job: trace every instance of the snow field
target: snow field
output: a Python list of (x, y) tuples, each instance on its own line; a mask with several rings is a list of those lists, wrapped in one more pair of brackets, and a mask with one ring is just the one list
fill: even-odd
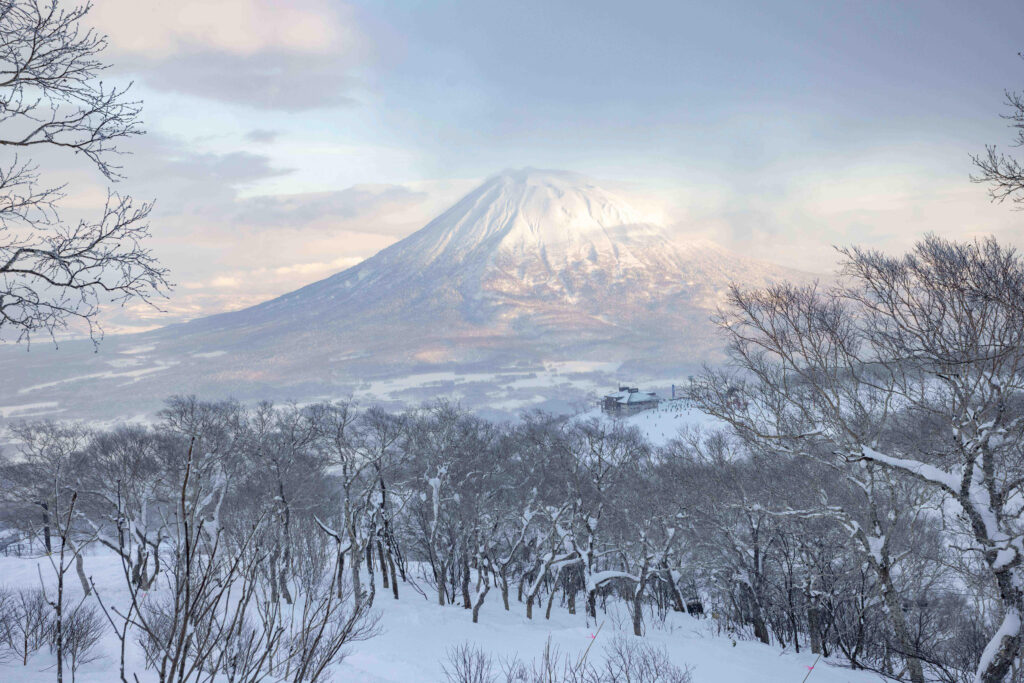
[[(439, 606), (425, 585), (426, 598), (408, 584), (402, 583), (398, 602), (378, 585), (374, 609), (380, 616), (379, 634), (370, 640), (352, 644), (348, 658), (333, 670), (331, 681), (361, 683), (401, 683), (445, 681), (443, 667), (449, 648), (469, 642), (493, 657), (496, 663), (516, 656), (527, 663), (540, 657), (549, 638), (553, 646), (575, 659), (594, 641), (588, 656), (599, 660), (614, 637), (633, 638), (630, 620), (623, 605), (609, 601), (607, 613), (599, 612), (598, 624), (589, 623), (582, 613), (571, 615), (556, 604), (549, 622), (540, 608), (532, 621), (526, 619), (524, 606), (512, 600), (510, 612), (504, 612), (499, 593), (492, 589), (480, 613), (480, 623), (472, 624), (470, 611), (458, 605)], [(878, 675), (849, 670), (820, 660), (808, 652), (792, 653), (751, 641), (735, 641), (727, 634), (717, 634), (714, 620), (670, 613), (662, 624), (654, 614), (645, 614), (646, 641), (657, 647), (664, 647), (675, 664), (690, 667), (694, 683), (802, 682), (807, 675), (807, 683), (863, 683), (880, 681)], [(127, 602), (119, 560), (108, 552), (86, 554), (85, 568), (108, 607)], [(53, 575), (48, 558), (0, 557), (0, 583), (9, 588), (39, 588), (41, 575), (49, 589)], [(97, 649), (98, 659), (82, 666), (75, 679), (81, 683), (106, 683), (118, 680), (118, 640), (109, 629)], [(30, 658), (27, 667), (13, 660), (0, 663), (0, 680), (33, 683), (55, 680), (54, 658), (45, 647)], [(141, 650), (132, 642), (126, 655), (129, 678), (134, 671), (142, 683), (155, 680), (153, 673), (145, 671)], [(68, 577), (66, 598), (72, 607), (81, 599), (81, 589), (72, 573)]]

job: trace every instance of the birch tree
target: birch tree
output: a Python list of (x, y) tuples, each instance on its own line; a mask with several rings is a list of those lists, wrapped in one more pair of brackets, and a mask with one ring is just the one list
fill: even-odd
[(101, 60), (108, 39), (86, 25), (90, 4), (66, 7), (57, 0), (12, 0), (0, 4), (0, 146), (6, 153), (0, 164), (0, 337), (29, 340), (36, 333), (52, 336), (76, 322), (84, 325), (96, 343), (103, 334), (97, 320), (101, 305), (139, 300), (151, 302), (166, 294), (169, 287), (166, 271), (148, 249), (150, 203), (135, 203), (130, 196), (110, 192), (97, 220), (64, 221), (59, 206), (67, 191), (64, 186), (42, 181), (40, 169), (30, 156), (43, 149), (87, 160), (106, 182), (121, 179), (121, 168), (117, 162), (120, 143), (141, 134), (141, 103), (127, 98), (128, 89), (109, 85), (100, 78), (108, 65)]
[[(991, 239), (958, 244), (929, 235), (905, 255), (896, 257), (860, 248), (843, 249), (842, 284), (835, 287), (780, 285), (757, 291), (730, 290), (729, 307), (718, 321), (729, 340), (731, 358), (740, 371), (731, 375), (708, 372), (696, 388), (695, 397), (706, 408), (762, 439), (815, 444), (841, 461), (917, 479), (936, 496), (950, 500), (997, 593), (1001, 617), (975, 671), (978, 683), (996, 683), (1006, 680), (1022, 642), (1021, 617), (1024, 604), (1024, 524), (1021, 505), (1024, 483), (1022, 396), (1024, 380), (1024, 265), (1019, 254)], [(882, 442), (883, 433), (919, 428), (928, 423), (930, 430), (900, 444)], [(731, 400), (716, 400), (725, 393), (732, 393)]]

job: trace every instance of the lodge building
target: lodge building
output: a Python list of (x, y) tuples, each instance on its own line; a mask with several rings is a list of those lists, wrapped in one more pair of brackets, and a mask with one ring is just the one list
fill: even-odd
[(627, 416), (646, 410), (656, 408), (660, 402), (655, 392), (642, 392), (636, 387), (620, 386), (616, 392), (604, 396), (601, 405), (603, 412), (616, 417)]

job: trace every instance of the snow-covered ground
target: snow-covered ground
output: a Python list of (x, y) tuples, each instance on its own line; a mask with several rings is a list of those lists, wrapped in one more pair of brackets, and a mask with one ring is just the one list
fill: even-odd
[[(514, 600), (511, 612), (504, 612), (499, 595), (490, 594), (476, 625), (472, 623), (470, 611), (457, 606), (440, 607), (403, 584), (399, 601), (380, 591), (374, 606), (381, 618), (379, 636), (354, 645), (346, 661), (334, 670), (331, 680), (373, 683), (397, 683), (445, 681), (442, 669), (448, 649), (468, 641), (497, 659), (515, 656), (528, 662), (540, 656), (548, 639), (564, 653), (575, 658), (594, 640), (589, 657), (602, 658), (604, 649), (616, 636), (634, 638), (627, 615), (612, 611), (590, 624), (582, 614), (572, 615), (556, 607), (549, 622), (543, 619), (543, 609), (532, 622)], [(815, 658), (811, 653), (781, 653), (778, 648), (747, 641), (735, 641), (726, 634), (716, 634), (712, 618), (699, 619), (673, 614), (661, 625), (648, 614), (646, 639), (653, 645), (666, 648), (673, 663), (691, 667), (694, 683), (802, 682), (813, 683), (863, 683), (880, 681), (878, 675), (852, 671)], [(87, 555), (85, 570), (92, 577), (107, 604), (125, 600), (119, 564), (111, 554)], [(0, 578), (9, 587), (39, 587), (40, 575), (48, 580), (52, 575), (48, 560), (0, 557)], [(54, 680), (53, 656), (44, 649), (30, 659), (27, 668), (12, 660), (0, 664), (0, 680), (30, 683)], [(76, 678), (82, 683), (104, 683), (117, 680), (117, 639), (110, 633), (100, 645), (100, 658), (81, 667)], [(140, 682), (154, 679), (143, 670), (140, 654), (134, 648), (128, 653), (128, 670), (138, 672)], [(81, 597), (73, 575), (68, 586), (75, 602)]]
[[(382, 614), (382, 635), (358, 646), (339, 670), (338, 680), (371, 682), (444, 681), (441, 668), (447, 648), (469, 641), (497, 658), (515, 656), (528, 662), (540, 656), (548, 640), (575, 660), (585, 650), (597, 628), (580, 614), (570, 616), (565, 610), (553, 610), (551, 621), (544, 621), (542, 613), (532, 621), (526, 619), (522, 606), (513, 603), (511, 612), (504, 612), (498, 595), (483, 606), (478, 624), (472, 624), (470, 612), (459, 607), (440, 608), (418, 596), (406, 596), (396, 602), (388, 596), (377, 600)], [(747, 683), (776, 681), (800, 683), (815, 661), (815, 655), (782, 653), (776, 648), (749, 641), (734, 641), (726, 635), (716, 635), (712, 619), (697, 619), (682, 615), (670, 615), (664, 626), (648, 624), (646, 637), (651, 644), (666, 647), (674, 664), (691, 666), (694, 683)], [(634, 639), (627, 614), (600, 616), (600, 631), (588, 656), (602, 658), (604, 649), (616, 635)], [(807, 683), (855, 683), (880, 680), (878, 676), (837, 667), (819, 661)]]
[(636, 427), (652, 445), (661, 446), (680, 436), (681, 432), (691, 429), (712, 430), (723, 428), (724, 423), (692, 407), (683, 399), (669, 399), (661, 401), (658, 407), (626, 417), (618, 418), (610, 417), (597, 407), (581, 414), (576, 418), (583, 420), (594, 418), (611, 423), (617, 423)]

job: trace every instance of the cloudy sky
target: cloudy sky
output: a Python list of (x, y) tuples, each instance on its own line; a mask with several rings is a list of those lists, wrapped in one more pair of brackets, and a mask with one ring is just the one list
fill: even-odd
[[(133, 142), (119, 190), (156, 201), (153, 247), (173, 272), (177, 288), (163, 315), (135, 307), (109, 318), (108, 330), (136, 329), (254, 303), (343, 269), (413, 231), (486, 176), (505, 168), (528, 166), (576, 170), (616, 186), (661, 209), (677, 235), (710, 237), (735, 250), (812, 271), (829, 270), (835, 261), (830, 245), (854, 242), (899, 250), (928, 230), (955, 237), (992, 233), (1021, 244), (1024, 215), (988, 202), (984, 188), (969, 183), (970, 154), (1012, 140), (1001, 114), (1004, 89), (1024, 89), (1024, 62), (1018, 56), (1024, 7), (1020, 2), (634, 2), (523, 0), (507, 2), (280, 0), (96, 0), (90, 20), (109, 37), (110, 81), (134, 81), (133, 92), (143, 100), (147, 136)], [(88, 212), (106, 189), (86, 167), (66, 166), (54, 171), (73, 184), (68, 209)]]

